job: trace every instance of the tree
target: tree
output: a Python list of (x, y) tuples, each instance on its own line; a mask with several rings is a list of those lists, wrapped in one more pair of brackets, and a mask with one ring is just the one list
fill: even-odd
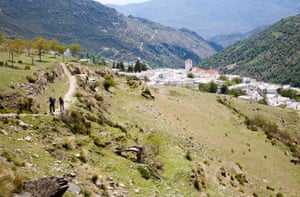
[(27, 53), (27, 56), (30, 57), (31, 56), (32, 61), (32, 65), (34, 65), (34, 57), (32, 52), (33, 44), (32, 40), (24, 40), (24, 47)]
[(58, 54), (61, 54), (63, 58), (63, 63), (64, 61), (64, 52), (65, 52), (67, 48), (68, 47), (63, 45), (59, 45), (56, 47), (58, 52), (60, 53)]
[(47, 51), (49, 47), (48, 48), (48, 43), (46, 39), (41, 37), (40, 37), (36, 39), (33, 44), (33, 47), (38, 51), (39, 59), (40, 63), (42, 61), (41, 59), (42, 53), (43, 51)]
[(48, 43), (49, 49), (54, 52), (55, 57), (56, 59), (56, 54), (58, 43), (59, 42), (55, 39), (51, 39), (53, 40), (49, 40)]
[(134, 72), (141, 72), (141, 64), (139, 60), (137, 60), (134, 67)]
[(6, 47), (5, 45), (7, 51), (9, 55), (9, 59), (12, 63), (12, 66), (14, 66), (14, 56), (18, 54), (22, 53), (22, 52), (24, 48), (24, 40), (22, 39), (15, 39), (13, 40), (7, 40), (6, 45), (5, 43)]
[(213, 82), (210, 82), (208, 85), (208, 91), (211, 93), (216, 93), (218, 89), (217, 84)]
[(127, 71), (128, 72), (134, 72), (134, 67), (131, 65), (129, 65)]
[(80, 44), (74, 43), (70, 45), (70, 51), (74, 57), (81, 49), (81, 48)]
[(147, 70), (147, 66), (144, 64), (139, 61), (141, 60), (137, 60), (134, 67), (134, 72), (138, 72), (145, 71)]
[(220, 90), (221, 94), (228, 94), (228, 86), (225, 84), (222, 85)]

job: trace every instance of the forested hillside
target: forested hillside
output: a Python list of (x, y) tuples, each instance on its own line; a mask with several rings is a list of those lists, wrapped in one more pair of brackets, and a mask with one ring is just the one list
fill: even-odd
[(219, 53), (205, 60), (200, 66), (206, 68), (219, 68), (221, 72), (226, 73), (241, 74), (239, 75), (254, 77), (260, 80), (276, 83), (289, 84), (293, 86), (300, 87), (300, 29), (300, 15), (288, 18), (282, 20), (259, 34), (244, 41), (239, 42)]
[(154, 66), (175, 67), (184, 67), (184, 59), (192, 58), (194, 62), (199, 63), (202, 59), (215, 53), (215, 49), (208, 44), (205, 40), (193, 32), (189, 31), (170, 28), (144, 19), (124, 16), (112, 9), (92, 0), (20, 0), (16, 1), (4, 0), (0, 2), (0, 31), (5, 33), (6, 36), (13, 37), (24, 37), (30, 39), (40, 36), (50, 39), (54, 38), (65, 44), (69, 44), (73, 42), (78, 43), (88, 52), (93, 53), (99, 57), (104, 57), (118, 61), (135, 61), (139, 58)]

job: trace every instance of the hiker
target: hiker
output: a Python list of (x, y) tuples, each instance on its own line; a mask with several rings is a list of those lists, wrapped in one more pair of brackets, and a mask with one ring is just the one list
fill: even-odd
[(65, 111), (64, 110), (64, 101), (62, 97), (59, 97), (60, 111), (61, 112)]
[(55, 112), (55, 103), (56, 99), (51, 97), (49, 97), (49, 101), (50, 105), (49, 104), (50, 112), (51, 113)]

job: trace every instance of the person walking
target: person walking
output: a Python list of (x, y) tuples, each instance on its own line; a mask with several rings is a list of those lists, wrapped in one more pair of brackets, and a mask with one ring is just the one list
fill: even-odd
[(55, 111), (55, 103), (56, 99), (52, 97), (49, 97), (49, 101), (50, 105), (49, 103), (50, 113), (54, 113)]
[(62, 97), (59, 97), (60, 111), (61, 112), (65, 111), (64, 110), (64, 101)]

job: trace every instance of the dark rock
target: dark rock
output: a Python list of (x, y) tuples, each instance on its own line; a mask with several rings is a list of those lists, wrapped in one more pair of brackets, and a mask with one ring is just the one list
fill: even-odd
[(32, 181), (27, 181), (23, 182), (23, 190), (31, 194), (32, 196), (33, 197), (60, 197), (65, 193), (69, 186), (68, 183), (69, 182), (62, 177), (58, 177), (52, 176), (50, 177), (48, 177)]

